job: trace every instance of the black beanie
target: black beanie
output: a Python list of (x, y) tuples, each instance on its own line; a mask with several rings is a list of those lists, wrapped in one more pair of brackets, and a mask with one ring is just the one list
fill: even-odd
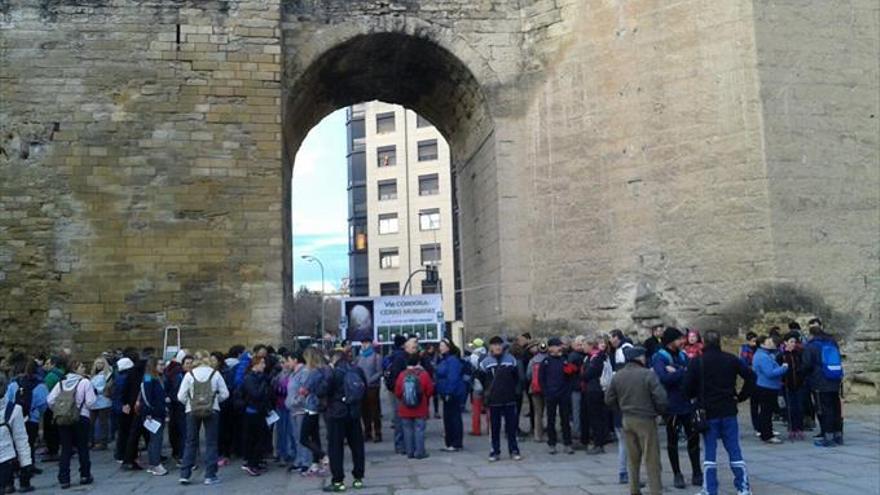
[(661, 345), (666, 346), (672, 342), (679, 339), (685, 335), (678, 329), (673, 327), (667, 327), (664, 332), (661, 339)]

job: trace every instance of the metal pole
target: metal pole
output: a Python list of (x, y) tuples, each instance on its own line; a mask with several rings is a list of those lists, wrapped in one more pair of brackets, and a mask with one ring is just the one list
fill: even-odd
[(325, 272), (323, 264), (317, 257), (310, 255), (305, 255), (301, 257), (309, 262), (313, 261), (319, 264), (321, 272), (322, 283), (321, 298), (320, 307), (321, 305), (321, 324), (320, 329), (322, 339), (325, 332), (325, 312), (324, 308), (325, 302)]

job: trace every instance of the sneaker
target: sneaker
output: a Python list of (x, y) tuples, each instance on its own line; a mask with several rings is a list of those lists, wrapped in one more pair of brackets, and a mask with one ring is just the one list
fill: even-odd
[(338, 493), (346, 491), (346, 486), (342, 482), (338, 483), (331, 483), (323, 487), (322, 491), (330, 493)]
[(683, 476), (681, 473), (678, 473), (674, 474), (674, 481), (673, 483), (675, 488), (682, 489), (686, 488), (686, 484)]
[(737, 495), (752, 495), (752, 492), (749, 490), (744, 490), (743, 491), (739, 491), (738, 490)]
[(619, 474), (619, 484), (623, 485), (629, 483), (628, 473), (626, 472), (622, 472), (620, 473)]
[(836, 445), (833, 441), (823, 437), (818, 439), (814, 440), (814, 446), (823, 448), (832, 447), (836, 446)]
[(511, 456), (512, 460), (517, 461), (521, 461), (522, 459), (522, 455), (518, 452), (511, 454)]
[(784, 443), (777, 437), (775, 436), (763, 442), (769, 444), (775, 444), (773, 445)]
[(755, 437), (760, 438), (761, 434), (760, 432), (756, 431), (755, 433)]
[(604, 454), (605, 452), (604, 447), (600, 446), (595, 446), (589, 449), (585, 452), (589, 455), (593, 455)]
[(424, 454), (415, 455), (413, 458), (417, 460), (421, 460), (429, 458), (431, 456), (427, 453), (422, 453)]
[(488, 460), (491, 464), (492, 463), (499, 461), (499, 456), (500, 455), (492, 453), (488, 458)]
[(204, 479), (203, 484), (206, 485), (210, 486), (220, 484), (221, 482), (219, 478), (215, 476), (216, 477), (209, 477)]
[(844, 443), (843, 437), (841, 433), (837, 433), (833, 434), (833, 442), (837, 445), (843, 445)]
[(136, 462), (129, 464), (124, 464), (122, 465), (122, 469), (128, 471), (141, 471), (144, 469)]
[(230, 464), (230, 460), (229, 459), (225, 457), (222, 457), (218, 460), (217, 465), (220, 467), (224, 467)]
[(363, 480), (359, 479), (355, 479), (352, 484), (352, 488), (355, 489), (363, 489), (364, 485)]
[(445, 446), (447, 447), (444, 447), (440, 450), (447, 452), (457, 452), (459, 449), (455, 447), (449, 446)]
[(60, 483), (60, 488), (63, 490), (69, 489), (71, 487), (71, 483), (69, 482), (62, 482), (64, 483)]
[(550, 446), (548, 450), (548, 453), (551, 455), (555, 455), (557, 454), (557, 450), (555, 446)]
[(148, 473), (154, 476), (164, 476), (168, 474), (167, 470), (162, 464), (155, 466), (147, 469), (147, 473)]
[[(31, 485), (27, 485), (23, 486), (18, 487), (18, 493), (29, 493), (35, 491), (35, 488)], [(9, 492), (7, 493), (11, 493), (13, 492)]]
[(181, 476), (178, 481), (179, 483), (180, 484), (185, 485), (189, 485), (190, 483), (190, 478), (188, 477)]
[(574, 448), (571, 447), (573, 446), (568, 445), (570, 446), (566, 446), (564, 450), (566, 454), (571, 455), (573, 455), (575, 452)]
[(703, 485), (704, 479), (703, 474), (701, 473), (696, 473), (692, 475), (691, 485), (700, 487)]
[(245, 471), (248, 475), (255, 477), (261, 474), (258, 470), (253, 468), (249, 466), (242, 466), (241, 470)]

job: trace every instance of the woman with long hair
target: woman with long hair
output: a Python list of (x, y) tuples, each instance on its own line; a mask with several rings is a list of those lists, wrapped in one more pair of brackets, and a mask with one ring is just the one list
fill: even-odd
[(588, 361), (585, 365), (583, 374), (586, 384), (585, 388), (588, 424), (593, 446), (586, 452), (593, 455), (604, 453), (604, 445), (608, 442), (609, 432), (609, 413), (604, 398), (604, 391), (602, 387), (601, 378), (606, 366), (611, 367), (611, 346), (607, 336), (599, 335), (588, 355)]
[(327, 386), (327, 368), (322, 354), (315, 347), (309, 347), (303, 352), (306, 367), (309, 371), (307, 380), (299, 393), (305, 397), (305, 415), (302, 422), (302, 428), (300, 438), (300, 443), (312, 452), (312, 465), (307, 471), (303, 472), (303, 476), (326, 475), (326, 467), (321, 466), (329, 463), (321, 446), (320, 431), (320, 417), (321, 409), (319, 396)]
[(272, 408), (269, 383), (265, 373), (267, 364), (264, 357), (256, 355), (251, 362), (244, 380), (241, 391), (244, 408), (244, 416), (245, 464), (242, 468), (251, 476), (260, 476), (263, 472), (261, 465), (265, 444), (267, 423), (266, 418)]
[(112, 401), (109, 395), (112, 376), (112, 368), (104, 356), (100, 356), (94, 360), (91, 371), (91, 382), (96, 394), (96, 401), (91, 410), (92, 432), (91, 440), (95, 450), (105, 450), (111, 440), (111, 431), (110, 420)]
[(435, 373), (437, 394), (442, 397), (445, 450), (451, 452), (460, 451), (463, 447), (463, 432), (462, 407), (467, 395), (467, 390), (462, 373), (463, 369), (459, 348), (449, 339), (442, 339), (438, 347), (440, 356)]
[(150, 357), (146, 363), (143, 380), (141, 384), (139, 396), (140, 412), (138, 421), (149, 432), (148, 453), (148, 473), (157, 476), (165, 476), (168, 472), (161, 462), (161, 457), (167, 412), (165, 399), (166, 395), (158, 358)]

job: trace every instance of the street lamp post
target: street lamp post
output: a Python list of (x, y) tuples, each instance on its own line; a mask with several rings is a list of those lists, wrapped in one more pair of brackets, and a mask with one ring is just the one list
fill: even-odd
[(325, 334), (325, 313), (324, 309), (325, 295), (325, 281), (324, 268), (323, 264), (317, 257), (310, 255), (304, 255), (300, 257), (306, 261), (318, 263), (321, 271), (322, 286), (321, 293), (321, 324), (320, 329), (322, 339)]

